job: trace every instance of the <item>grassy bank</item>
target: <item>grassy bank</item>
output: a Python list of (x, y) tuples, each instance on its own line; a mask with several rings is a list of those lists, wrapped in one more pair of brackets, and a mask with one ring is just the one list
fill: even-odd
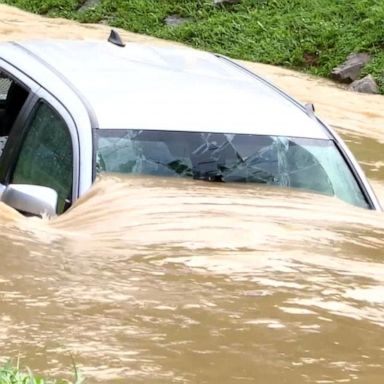
[(40, 376), (36, 376), (27, 368), (22, 369), (20, 365), (18, 360), (15, 365), (9, 362), (0, 367), (0, 384), (81, 384), (85, 383), (85, 381), (78, 372), (75, 366), (74, 381), (69, 381), (65, 379), (46, 379)]
[[(198, 48), (214, 51), (233, 57), (283, 66), (327, 77), (332, 68), (343, 62), (349, 53), (363, 51), (371, 53), (374, 59), (365, 67), (365, 73), (371, 73), (377, 80), (383, 93), (384, 89), (383, 73), (384, 69), (384, 3), (380, 0), (243, 0), (238, 4), (227, 6), (214, 6), (212, 0), (93, 0), (96, 5), (79, 10), (86, 0), (0, 0), (1, 2), (19, 7), (33, 12), (50, 16), (59, 16), (78, 20), (82, 22), (101, 22), (132, 31), (183, 42)], [(175, 27), (166, 26), (164, 20), (168, 15), (178, 15), (189, 20), (185, 23)]]

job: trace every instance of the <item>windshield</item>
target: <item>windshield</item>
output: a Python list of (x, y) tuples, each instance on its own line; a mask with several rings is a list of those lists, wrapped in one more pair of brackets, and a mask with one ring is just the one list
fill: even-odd
[(269, 185), (303, 189), (337, 197), (352, 204), (365, 208), (369, 207), (350, 169), (332, 140), (309, 139), (246, 134), (211, 133), (146, 130), (96, 130), (96, 172), (113, 172), (182, 177), (221, 182), (263, 183)]

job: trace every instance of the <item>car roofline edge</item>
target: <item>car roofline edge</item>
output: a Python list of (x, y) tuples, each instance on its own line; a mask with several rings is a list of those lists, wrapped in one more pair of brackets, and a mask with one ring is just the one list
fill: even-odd
[(302, 104), (297, 100), (275, 85), (271, 82), (254, 72), (230, 58), (224, 55), (214, 53), (214, 56), (224, 61), (242, 71), (246, 73), (252, 77), (260, 81), (265, 85), (277, 92), (283, 97), (290, 101), (308, 115), (308, 112), (303, 104)]
[[(22, 50), (27, 54), (43, 65), (62, 80), (78, 97), (83, 104), (87, 111), (91, 124), (91, 128), (94, 128), (98, 126), (98, 120), (95, 112), (88, 100), (76, 86), (62, 73), (49, 63), (44, 60), (44, 59), (37, 55), (26, 47), (21, 44), (17, 42), (11, 42), (11, 44), (17, 47)], [(49, 92), (53, 93), (47, 89), (43, 85), (39, 84)]]

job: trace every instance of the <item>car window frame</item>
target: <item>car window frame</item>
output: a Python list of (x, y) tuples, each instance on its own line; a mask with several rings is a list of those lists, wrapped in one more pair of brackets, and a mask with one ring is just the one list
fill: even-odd
[(21, 123), (28, 114), (34, 101), (35, 92), (36, 93), (40, 87), (29, 79), (28, 77), (24, 76), (21, 72), (16, 70), (10, 71), (10, 68), (2, 65), (2, 61), (0, 59), (0, 72), (4, 73), (14, 82), (22, 87), (28, 91), (28, 96), (20, 110), (13, 124), (13, 128), (14, 127)]
[(34, 117), (35, 112), (41, 103), (45, 103), (47, 105), (62, 118), (65, 123), (70, 135), (72, 144), (73, 167), (72, 174), (72, 190), (71, 205), (79, 198), (79, 177), (80, 173), (79, 166), (79, 140), (75, 121), (69, 111), (52, 95), (42, 88), (41, 88), (34, 94), (33, 101), (29, 104), (28, 113), (24, 114), (23, 118), (13, 128), (8, 141), (4, 150), (4, 158), (0, 161), (5, 163), (4, 168), (0, 176), (2, 184), (6, 186), (10, 184), (21, 151), (25, 140), (29, 131), (31, 121)]
[[(30, 77), (9, 63), (0, 58), (0, 70), (6, 74), (14, 81), (23, 87), (28, 90), (29, 94), (14, 123), (12, 128), (12, 132), (20, 131), (20, 127), (24, 124), (30, 113), (36, 100), (36, 94), (40, 88), (40, 85), (33, 81)], [(10, 135), (0, 158), (0, 183), (4, 185), (8, 184), (9, 177), (8, 172), (14, 156), (14, 150), (17, 146), (18, 141), (17, 135)], [(12, 139), (12, 136), (17, 139)]]
[[(350, 170), (368, 205), (368, 209), (373, 210), (378, 209), (377, 206), (378, 202), (373, 201), (373, 196), (368, 189), (369, 185), (366, 184), (361, 177), (358, 167), (360, 166), (357, 162), (353, 161), (354, 159), (349, 154), (346, 149), (346, 147), (341, 145), (339, 140), (333, 138), (332, 140), (344, 161)], [(382, 208), (379, 206), (380, 210)], [(367, 181), (368, 184), (368, 178)]]

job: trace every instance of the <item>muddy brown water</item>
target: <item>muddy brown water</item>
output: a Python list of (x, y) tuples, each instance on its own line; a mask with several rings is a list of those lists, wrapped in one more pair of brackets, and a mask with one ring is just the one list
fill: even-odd
[[(384, 375), (384, 218), (383, 214), (352, 207), (333, 198), (293, 191), (255, 187), (211, 184), (181, 180), (109, 176), (98, 181), (94, 187), (71, 211), (53, 220), (28, 219), (0, 204), (0, 360), (20, 356), (23, 364), (45, 375), (70, 375), (72, 356), (89, 382), (134, 383), (357, 383), (382, 384)], [(382, 201), (384, 196), (383, 149), (384, 98), (351, 94), (324, 81), (276, 68), (248, 63), (303, 101), (314, 101), (322, 115), (335, 126), (358, 158)], [(53, 36), (86, 37), (103, 33), (105, 27), (81, 26), (65, 21), (44, 19), (0, 5), (0, 30), (10, 38), (21, 38), (23, 27), (38, 38), (44, 32)]]
[(5, 206), (1, 206), (0, 336), (2, 357), (20, 355), (29, 366), (47, 374), (69, 371), (72, 355), (84, 374), (93, 382), (216, 383), (266, 382), (270, 383), (329, 382), (381, 383), (383, 376), (384, 341), (383, 337), (384, 317), (383, 214), (349, 206), (335, 199), (309, 194), (257, 187), (225, 186), (181, 180), (128, 177), (107, 177), (100, 180), (89, 194), (67, 214), (51, 221), (24, 218)]

